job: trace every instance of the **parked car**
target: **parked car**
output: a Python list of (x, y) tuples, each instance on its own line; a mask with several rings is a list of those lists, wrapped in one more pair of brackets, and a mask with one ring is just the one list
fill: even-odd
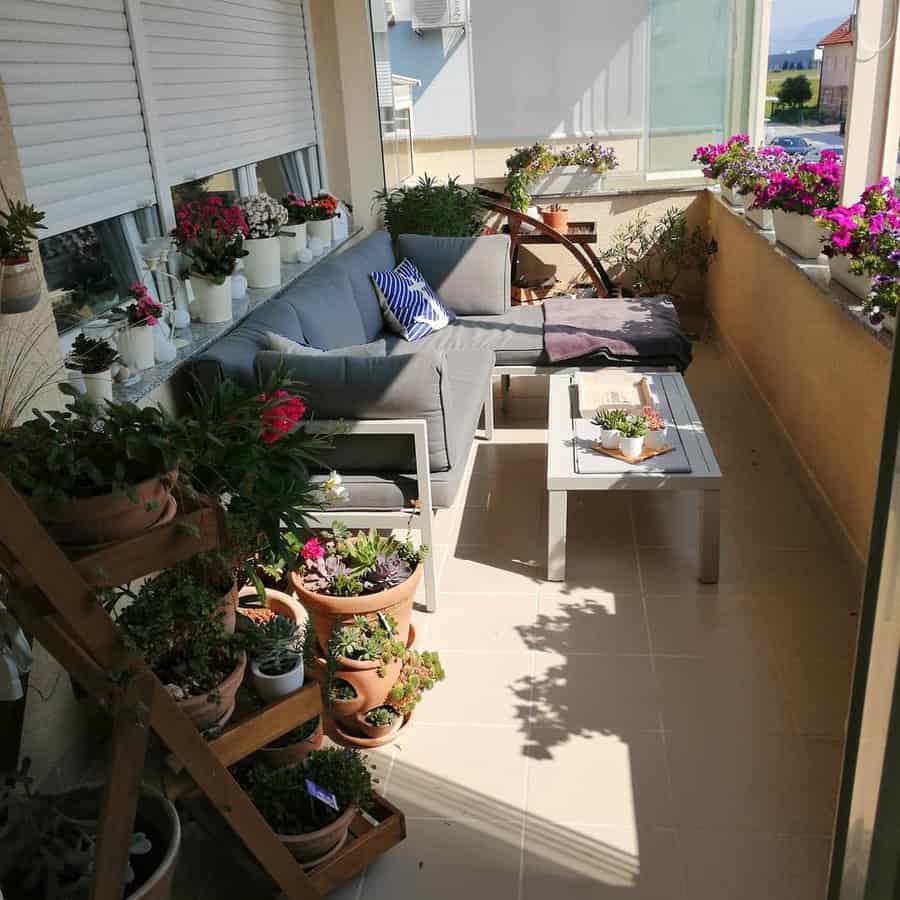
[(804, 156), (814, 149), (813, 145), (803, 137), (795, 136), (782, 136), (775, 138), (770, 142), (772, 146), (779, 146), (791, 155), (799, 155)]

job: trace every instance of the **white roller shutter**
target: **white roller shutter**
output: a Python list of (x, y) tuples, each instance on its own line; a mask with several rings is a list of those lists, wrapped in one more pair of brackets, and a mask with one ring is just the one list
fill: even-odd
[(123, 0), (1, 0), (0, 5), (0, 76), (3, 80), (29, 202), (46, 211), (47, 236), (115, 216), (155, 202), (155, 194)]
[(152, 85), (169, 182), (176, 184), (292, 151), (316, 142), (312, 95), (301, 0), (141, 0), (143, 26), (147, 41)]

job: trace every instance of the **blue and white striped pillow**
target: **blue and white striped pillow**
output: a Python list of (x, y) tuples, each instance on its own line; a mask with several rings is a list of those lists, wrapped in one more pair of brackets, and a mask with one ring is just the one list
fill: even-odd
[(390, 327), (408, 341), (415, 341), (441, 329), (456, 318), (455, 314), (444, 306), (437, 294), (426, 281), (415, 265), (407, 257), (393, 271), (371, 273), (384, 317)]

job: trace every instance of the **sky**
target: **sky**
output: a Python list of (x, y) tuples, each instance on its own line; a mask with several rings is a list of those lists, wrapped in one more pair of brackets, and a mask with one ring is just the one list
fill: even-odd
[(852, 12), (854, 0), (774, 0), (772, 12), (772, 52), (801, 49), (810, 49), (816, 41), (838, 24)]

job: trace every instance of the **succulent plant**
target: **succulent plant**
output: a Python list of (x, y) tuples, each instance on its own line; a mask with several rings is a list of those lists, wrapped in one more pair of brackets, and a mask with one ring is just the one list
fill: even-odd
[(627, 413), (622, 409), (598, 409), (592, 421), (596, 425), (607, 430), (619, 429), (623, 425), (627, 418)]
[(648, 431), (647, 419), (643, 416), (629, 416), (619, 428), (623, 437), (628, 438), (644, 437)]
[(379, 554), (373, 570), (365, 577), (368, 584), (376, 590), (386, 590), (402, 583), (408, 579), (412, 574), (409, 564), (397, 553)]
[(411, 650), (406, 653), (400, 675), (390, 694), (391, 703), (402, 716), (410, 714), (421, 699), (424, 692), (433, 688), (435, 684), (445, 678), (445, 673), (440, 661), (438, 653), (425, 651), (421, 653)]
[(372, 709), (365, 713), (364, 718), (365, 722), (370, 726), (379, 727), (389, 726), (393, 724), (398, 714), (396, 710), (389, 706), (384, 705)]
[(303, 630), (292, 619), (279, 615), (275, 615), (259, 628), (259, 645), (255, 654), (259, 668), (266, 675), (275, 676), (291, 671), (302, 656), (304, 639)]

